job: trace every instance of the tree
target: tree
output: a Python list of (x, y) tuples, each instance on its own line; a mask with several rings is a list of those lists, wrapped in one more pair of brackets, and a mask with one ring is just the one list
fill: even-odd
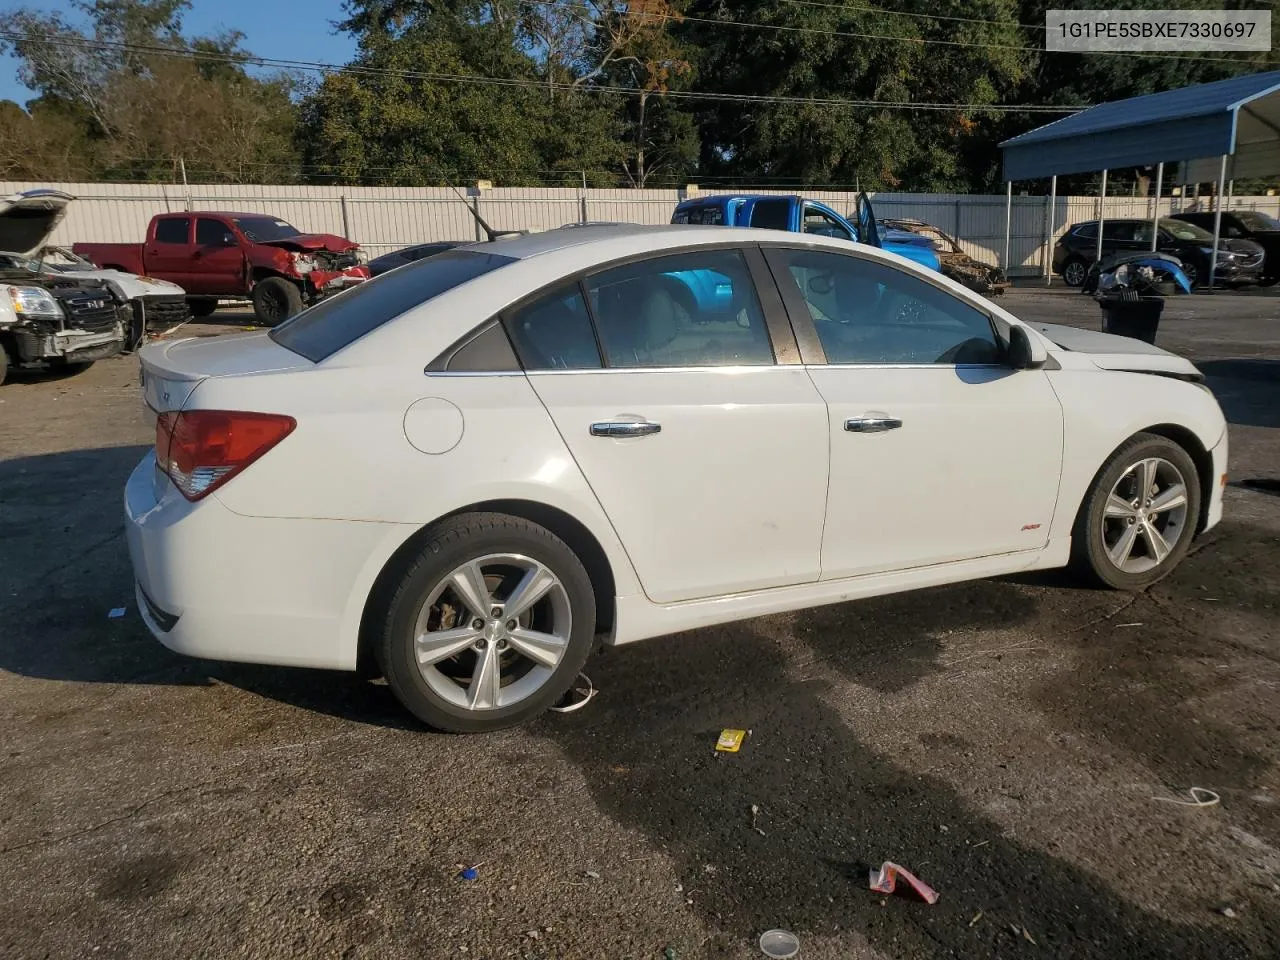
[(283, 76), (258, 79), (246, 74), (240, 34), (185, 39), (181, 19), (191, 0), (74, 0), (72, 9), (88, 22), (82, 29), (61, 14), (20, 9), (0, 17), (0, 28), (26, 37), (6, 44), (19, 59), (21, 80), (39, 93), (24, 121), (10, 115), (4, 122), (18, 124), (38, 146), (45, 180), (73, 161), (83, 176), (123, 176), (135, 179), (172, 178), (180, 161), (203, 179), (251, 180), (292, 177), (295, 171), (293, 81)]
[[(555, 64), (534, 55), (515, 7), (467, 2), (426, 3), (378, 0), (348, 4), (349, 17), (341, 26), (359, 37), (359, 53), (348, 69), (328, 75), (304, 105), (304, 121), (310, 131), (304, 155), (315, 176), (344, 178), (359, 182), (456, 183), (480, 177), (514, 185), (547, 182), (578, 182), (582, 171), (617, 170), (621, 154), (617, 116), (604, 100), (574, 85), (576, 56), (566, 43), (557, 47)], [(459, 80), (435, 80), (442, 74)]]

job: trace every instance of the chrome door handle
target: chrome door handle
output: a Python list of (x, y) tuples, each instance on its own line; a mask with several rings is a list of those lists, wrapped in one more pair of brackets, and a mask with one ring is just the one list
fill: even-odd
[(662, 427), (659, 423), (648, 421), (607, 421), (590, 424), (590, 435), (597, 437), (609, 437), (616, 438), (641, 437), (659, 433)]
[(900, 428), (903, 424), (902, 420), (897, 418), (878, 416), (849, 419), (845, 421), (845, 430), (849, 432), (862, 433), (877, 433)]

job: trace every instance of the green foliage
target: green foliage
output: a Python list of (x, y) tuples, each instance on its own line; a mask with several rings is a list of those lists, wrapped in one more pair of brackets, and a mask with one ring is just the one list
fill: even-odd
[[(531, 0), (347, 0), (340, 28), (359, 41), (352, 64), (308, 81), (247, 71), (241, 36), (188, 37), (181, 22), (192, 0), (74, 0), (67, 14), (18, 9), (0, 16), (0, 27), (29, 37), (0, 45), (18, 55), (22, 79), (41, 94), (26, 110), (0, 104), (0, 176), (175, 178), (184, 163), (189, 179), (411, 184), (459, 183), (481, 178), (503, 185), (572, 184), (666, 186), (689, 182), (803, 188), (829, 184), (915, 191), (1001, 190), (998, 142), (1054, 119), (1052, 114), (996, 110), (995, 105), (1095, 103), (1270, 68), (1272, 55), (1149, 56), (1045, 53), (1043, 19), (1056, 0)], [(1151, 170), (1112, 171), (1111, 189), (1145, 191)], [(1088, 0), (1087, 6), (1148, 8), (1147, 0)], [(1193, 0), (1198, 7), (1253, 6), (1244, 0)], [(1060, 191), (1089, 188), (1088, 178), (1062, 178)], [(908, 108), (913, 104), (948, 104), (948, 109)], [(196, 59), (163, 53), (196, 50)]]

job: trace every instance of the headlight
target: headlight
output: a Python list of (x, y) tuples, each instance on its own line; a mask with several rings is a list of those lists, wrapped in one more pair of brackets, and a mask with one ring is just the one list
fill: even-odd
[(367, 264), (370, 258), (368, 252), (361, 247), (358, 247), (353, 251), (358, 264)]
[(7, 291), (15, 314), (25, 317), (47, 317), (60, 318), (64, 315), (60, 306), (48, 291), (40, 287), (26, 287), (10, 286)]
[(314, 257), (310, 255), (297, 252), (293, 252), (291, 255), (294, 266), (301, 273), (308, 273), (316, 268), (316, 261)]

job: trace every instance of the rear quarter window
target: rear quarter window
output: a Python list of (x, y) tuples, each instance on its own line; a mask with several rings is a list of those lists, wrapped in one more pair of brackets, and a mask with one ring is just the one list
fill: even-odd
[(306, 309), (273, 329), (269, 335), (280, 345), (318, 363), (400, 315), (462, 284), (513, 262), (513, 258), (481, 252), (448, 251), (432, 257), (407, 264)]

